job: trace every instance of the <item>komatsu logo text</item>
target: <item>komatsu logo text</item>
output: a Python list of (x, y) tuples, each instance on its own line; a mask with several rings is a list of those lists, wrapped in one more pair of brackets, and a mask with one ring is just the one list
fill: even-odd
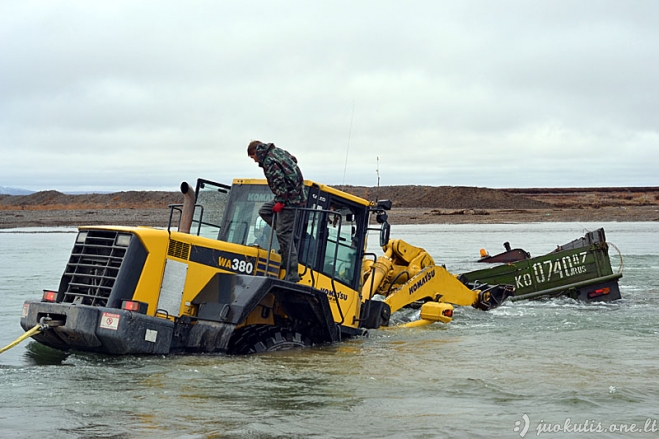
[(435, 272), (434, 270), (430, 270), (422, 278), (412, 285), (409, 289), (409, 294), (412, 295), (427, 282), (435, 276)]
[(265, 202), (270, 201), (274, 198), (274, 194), (270, 193), (248, 193), (247, 196), (247, 201)]
[(341, 300), (347, 300), (348, 296), (344, 293), (330, 290), (325, 288), (320, 288), (321, 291), (325, 293), (330, 301), (336, 301), (337, 297)]

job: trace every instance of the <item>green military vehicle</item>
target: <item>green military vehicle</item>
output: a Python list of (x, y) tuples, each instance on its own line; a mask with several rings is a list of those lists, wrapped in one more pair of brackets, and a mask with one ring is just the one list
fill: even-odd
[(622, 276), (621, 269), (616, 272), (612, 269), (604, 230), (600, 228), (592, 232), (587, 232), (585, 236), (558, 247), (550, 253), (536, 257), (521, 249), (512, 249), (505, 243), (506, 252), (493, 256), (483, 254), (479, 262), (492, 262), (500, 264), (493, 267), (461, 274), (458, 279), (472, 288), (480, 284), (508, 284), (514, 286), (514, 295), (508, 299), (513, 301), (565, 296), (584, 302), (605, 301), (613, 301), (621, 298), (618, 281)]

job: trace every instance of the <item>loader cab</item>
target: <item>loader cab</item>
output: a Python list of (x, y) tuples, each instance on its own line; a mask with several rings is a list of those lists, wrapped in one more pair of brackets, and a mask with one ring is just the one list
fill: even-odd
[[(314, 282), (322, 277), (357, 290), (361, 288), (361, 263), (366, 250), (369, 218), (372, 208), (371, 203), (363, 199), (327, 186), (305, 180), (305, 189), (307, 196), (307, 206), (297, 209), (294, 234), (300, 269), (303, 276), (310, 271)], [(259, 215), (259, 210), (264, 203), (275, 199), (265, 179), (235, 179), (231, 186), (200, 179), (197, 183), (195, 209), (191, 230), (195, 234), (220, 241), (278, 251), (279, 247), (276, 235)]]
[(309, 270), (345, 285), (354, 290), (360, 289), (361, 263), (366, 246), (366, 241), (368, 218), (368, 205), (366, 201), (329, 187), (313, 183), (308, 186), (307, 209), (301, 212), (300, 219), (298, 250), (299, 263), (304, 266), (303, 275)]

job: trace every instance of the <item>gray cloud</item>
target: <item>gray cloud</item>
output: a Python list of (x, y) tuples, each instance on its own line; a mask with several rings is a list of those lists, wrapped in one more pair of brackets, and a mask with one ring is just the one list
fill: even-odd
[(202, 177), (226, 181), (234, 177), (258, 177), (261, 173), (245, 155), (246, 144), (254, 138), (273, 142), (297, 155), (306, 177), (330, 184), (376, 184), (378, 170), (382, 184), (468, 185), (494, 187), (659, 185), (654, 168), (659, 158), (657, 115), (659, 60), (659, 5), (649, 1), (472, 1), (230, 2), (65, 2), (29, 1), (0, 3), (0, 145), (3, 155), (0, 185), (42, 189), (176, 189), (180, 181)]

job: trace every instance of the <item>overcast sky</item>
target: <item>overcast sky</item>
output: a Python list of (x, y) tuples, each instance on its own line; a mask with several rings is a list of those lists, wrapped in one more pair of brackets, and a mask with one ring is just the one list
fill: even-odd
[(384, 1), (21, 1), (1, 0), (0, 15), (0, 185), (36, 190), (177, 190), (181, 181), (193, 182), (200, 177), (227, 183), (235, 177), (262, 178), (262, 172), (246, 154), (247, 143), (255, 139), (274, 143), (296, 155), (305, 178), (329, 184), (386, 185), (532, 187), (659, 186), (659, 0)]

